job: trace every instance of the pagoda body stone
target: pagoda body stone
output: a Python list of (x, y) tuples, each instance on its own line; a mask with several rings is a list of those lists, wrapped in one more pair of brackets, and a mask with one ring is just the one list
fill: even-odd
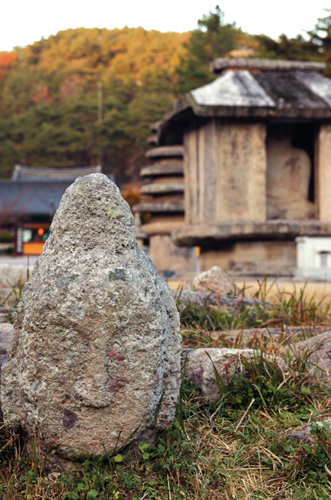
[(134, 434), (134, 439), (151, 442), (155, 427), (159, 430), (170, 425), (174, 419), (180, 384), (180, 355), (179, 316), (168, 286), (158, 275), (154, 265), (136, 243), (134, 218), (115, 184), (102, 174), (93, 174), (78, 179), (68, 188), (54, 217), (49, 238), (24, 290), (14, 318), (15, 333), (8, 361), (3, 367), (1, 397), (5, 425), (9, 428), (23, 428), (30, 442), (38, 433), (44, 453), (55, 448), (56, 457), (74, 459), (84, 453), (91, 456), (111, 454)]

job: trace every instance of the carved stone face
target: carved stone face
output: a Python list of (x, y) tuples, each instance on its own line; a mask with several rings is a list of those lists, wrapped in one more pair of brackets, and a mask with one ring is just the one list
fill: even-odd
[(154, 426), (156, 412), (163, 394), (157, 425), (161, 428), (171, 423), (174, 416), (180, 381), (180, 365), (179, 318), (173, 298), (165, 283), (159, 278), (153, 265), (135, 242), (134, 220), (129, 208), (116, 187), (103, 175), (96, 174), (77, 180), (67, 191), (52, 224), (50, 236), (26, 286), (16, 314), (14, 347), (3, 377), (3, 407), (5, 422), (8, 427), (22, 426), (29, 436), (39, 432), (45, 451), (56, 447), (56, 454), (72, 459), (83, 453), (102, 456), (105, 448), (109, 454), (136, 430), (136, 437), (148, 435)]

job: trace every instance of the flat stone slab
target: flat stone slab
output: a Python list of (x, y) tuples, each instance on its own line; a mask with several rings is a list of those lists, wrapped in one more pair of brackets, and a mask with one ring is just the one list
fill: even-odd
[(257, 222), (239, 222), (218, 224), (188, 225), (174, 231), (173, 236), (175, 243), (181, 246), (192, 246), (215, 242), (230, 241), (242, 241), (271, 239), (274, 240), (293, 240), (298, 236), (331, 236), (331, 223), (314, 220), (291, 221), (281, 220)]
[(260, 300), (245, 296), (245, 297), (238, 296), (222, 295), (222, 296), (214, 293), (202, 292), (198, 292), (187, 290), (176, 290), (172, 292), (176, 301), (179, 303), (179, 307), (184, 307), (190, 304), (193, 304), (202, 307), (224, 307), (231, 311), (236, 311), (240, 312), (243, 306), (258, 307), (265, 307), (268, 309), (273, 309), (273, 304), (269, 302), (264, 302)]

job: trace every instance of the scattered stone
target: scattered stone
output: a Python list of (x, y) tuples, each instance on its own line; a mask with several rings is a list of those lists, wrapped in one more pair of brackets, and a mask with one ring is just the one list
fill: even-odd
[(26, 285), (14, 316), (14, 338), (8, 361), (2, 368), (2, 407), (5, 425), (10, 428), (22, 427), (30, 444), (35, 435), (39, 433), (42, 453), (52, 452), (53, 460), (75, 459), (83, 454), (91, 456), (111, 454), (128, 440), (152, 442), (155, 427), (162, 430), (173, 422), (180, 386), (180, 355), (179, 316), (170, 289), (159, 276), (152, 262), (136, 244), (134, 219), (129, 207), (114, 184), (103, 174), (93, 174), (78, 179), (67, 189), (52, 222), (50, 235)]
[(184, 291), (191, 291), (207, 293), (214, 293), (221, 296), (230, 294), (234, 295), (235, 287), (236, 289), (234, 282), (230, 278), (227, 273), (217, 266), (214, 266), (209, 270), (205, 272), (201, 273), (184, 286)]
[[(201, 348), (197, 349), (186, 349), (182, 351), (182, 371), (187, 378), (199, 387), (207, 403), (212, 403), (216, 401), (220, 398), (219, 389), (216, 379), (214, 368), (215, 367), (225, 385), (228, 385), (228, 381), (235, 375), (239, 374), (245, 371), (244, 360), (253, 361), (262, 354), (259, 351), (251, 349), (208, 348)], [(285, 363), (280, 359), (273, 358), (263, 355), (264, 359), (275, 364), (283, 373), (288, 371)]]
[[(292, 441), (308, 444), (311, 446), (316, 446), (316, 436), (312, 437), (311, 430), (311, 424), (302, 427), (298, 427), (290, 431), (286, 436), (286, 438)], [(322, 422), (315, 422), (315, 424), (322, 429), (326, 423), (331, 427), (331, 418), (327, 418)]]
[(190, 290), (183, 290), (185, 289), (173, 291), (174, 297), (179, 307), (185, 307), (191, 303), (200, 307), (222, 307), (226, 309), (231, 313), (240, 312), (242, 308), (247, 306), (252, 307), (263, 307), (267, 309), (273, 309), (273, 304), (269, 302), (264, 302), (258, 299), (245, 296), (244, 297), (238, 296), (233, 296), (225, 295), (221, 296), (213, 293), (202, 292), (198, 292)]
[(322, 378), (331, 376), (331, 330), (328, 331), (296, 343), (292, 346), (293, 352), (307, 360), (311, 365), (309, 371), (312, 377)]

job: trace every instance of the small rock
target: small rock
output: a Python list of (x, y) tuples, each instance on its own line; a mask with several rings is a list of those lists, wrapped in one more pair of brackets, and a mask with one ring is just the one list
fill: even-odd
[(329, 377), (331, 376), (331, 330), (328, 331), (296, 343), (293, 347), (293, 352), (307, 360), (311, 365), (309, 371), (312, 377), (318, 376), (318, 378)]
[[(298, 427), (290, 431), (286, 436), (287, 439), (301, 443), (309, 444), (311, 446), (316, 446), (316, 435), (312, 436), (311, 431), (311, 424), (302, 427)], [(327, 418), (322, 422), (317, 422), (314, 424), (322, 428), (325, 423), (331, 427), (331, 418)]]
[(184, 291), (191, 291), (207, 293), (214, 293), (221, 296), (229, 294), (235, 290), (235, 285), (226, 272), (224, 272), (220, 267), (214, 266), (208, 271), (202, 273), (197, 276), (184, 286)]
[(174, 419), (180, 386), (180, 356), (179, 315), (169, 288), (159, 276), (153, 264), (136, 243), (134, 217), (115, 184), (101, 173), (78, 178), (66, 191), (52, 223), (49, 237), (26, 285), (14, 316), (14, 338), (8, 361), (2, 368), (2, 408), (5, 425), (9, 428), (24, 428), (29, 446), (37, 432), (40, 437), (41, 452), (54, 462), (64, 459), (75, 459), (83, 453), (91, 456), (111, 454), (129, 440), (152, 442), (157, 429), (168, 427)]
[[(189, 380), (199, 387), (206, 401), (210, 403), (217, 401), (220, 397), (219, 390), (215, 375), (214, 365), (225, 385), (228, 385), (228, 376), (230, 380), (235, 375), (245, 372), (245, 368), (242, 356), (248, 361), (257, 359), (261, 354), (259, 351), (251, 349), (206, 348), (200, 348), (198, 349), (188, 349), (182, 351), (182, 371)], [(276, 363), (283, 373), (287, 372), (287, 365), (280, 359), (274, 359), (268, 356), (263, 356), (267, 361)]]

